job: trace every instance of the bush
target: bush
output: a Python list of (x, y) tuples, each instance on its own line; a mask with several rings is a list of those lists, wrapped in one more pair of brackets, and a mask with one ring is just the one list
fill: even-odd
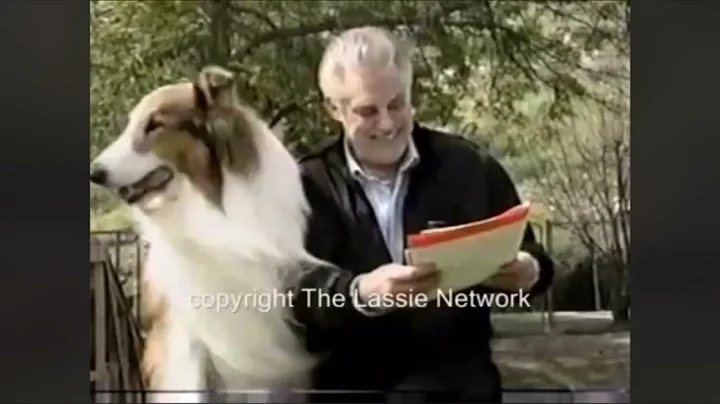
[(133, 226), (133, 220), (130, 212), (126, 207), (122, 206), (103, 213), (93, 213), (91, 210), (90, 217), (90, 231), (100, 231), (123, 230)]

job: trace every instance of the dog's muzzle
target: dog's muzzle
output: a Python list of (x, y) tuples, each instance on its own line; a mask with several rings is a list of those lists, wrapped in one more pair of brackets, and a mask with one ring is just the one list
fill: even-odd
[(153, 170), (138, 181), (133, 184), (127, 186), (123, 186), (118, 189), (118, 195), (129, 204), (134, 204), (150, 193), (163, 190), (164, 188), (174, 177), (173, 171), (168, 166), (161, 166)]

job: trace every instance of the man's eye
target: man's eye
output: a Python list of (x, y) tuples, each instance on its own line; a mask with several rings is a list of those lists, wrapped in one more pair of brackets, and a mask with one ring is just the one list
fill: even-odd
[(146, 124), (145, 133), (150, 133), (160, 127), (162, 125), (156, 120), (151, 118)]
[(365, 117), (369, 117), (375, 115), (377, 112), (377, 108), (368, 107), (366, 108), (357, 108), (355, 112), (359, 115)]
[(404, 105), (404, 100), (401, 98), (399, 98), (394, 100), (388, 105), (388, 109), (392, 110), (396, 110), (402, 108)]

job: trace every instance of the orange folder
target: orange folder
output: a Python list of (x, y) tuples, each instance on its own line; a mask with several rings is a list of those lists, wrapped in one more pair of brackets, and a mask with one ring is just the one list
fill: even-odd
[(408, 236), (408, 257), (411, 262), (434, 262), (442, 273), (441, 290), (460, 290), (480, 283), (497, 272), (502, 265), (513, 260), (520, 248), (529, 217), (530, 203), (524, 202), (492, 218), (461, 225), (425, 230), (418, 234)]

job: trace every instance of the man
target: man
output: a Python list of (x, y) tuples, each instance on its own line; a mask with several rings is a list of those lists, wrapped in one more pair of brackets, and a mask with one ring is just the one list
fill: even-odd
[[(492, 217), (520, 203), (515, 187), (505, 170), (491, 156), (460, 137), (431, 130), (414, 122), (411, 100), (412, 69), (410, 47), (386, 30), (366, 26), (341, 33), (327, 48), (319, 68), (319, 84), (329, 112), (344, 128), (338, 140), (301, 160), (305, 190), (313, 211), (307, 243), (310, 253), (333, 264), (305, 271), (298, 288), (346, 296), (348, 304), (323, 304), (310, 293), (298, 293), (295, 308), (296, 319), (305, 326), (306, 343), (311, 350), (327, 353), (327, 358), (316, 368), (315, 389), (328, 390), (410, 391), (423, 402), (500, 402), (501, 390), (498, 370), (492, 361), (490, 342), (492, 335), (489, 307), (436, 307), (435, 303), (425, 307), (394, 309), (365, 307), (377, 294), (426, 293), (438, 285), (439, 273), (432, 263), (407, 263), (404, 255), (406, 235), (421, 231), (436, 221), (442, 225), (456, 225)], [(473, 289), (479, 293), (527, 291), (534, 295), (543, 292), (552, 281), (553, 266), (529, 228), (516, 260), (505, 265), (496, 276)], [(354, 397), (317, 395), (318, 401), (348, 402)], [(372, 397), (358, 394), (357, 401), (368, 402)]]

